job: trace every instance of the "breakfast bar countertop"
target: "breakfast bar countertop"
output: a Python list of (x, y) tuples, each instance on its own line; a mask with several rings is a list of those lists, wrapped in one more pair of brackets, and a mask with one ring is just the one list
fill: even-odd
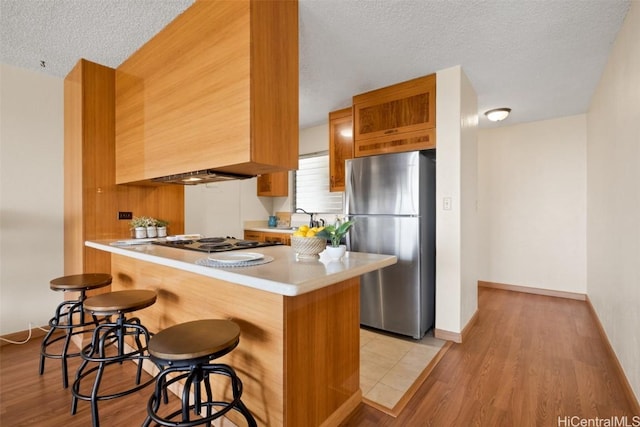
[(121, 246), (112, 245), (116, 240), (85, 241), (85, 245), (92, 248), (197, 274), (277, 294), (288, 296), (300, 295), (397, 263), (397, 257), (389, 255), (349, 252), (339, 261), (331, 260), (323, 254), (316, 260), (298, 260), (292, 248), (284, 245), (246, 249), (232, 252), (246, 252), (259, 253), (267, 257), (272, 257), (273, 261), (260, 265), (241, 267), (241, 266), (216, 268), (196, 264), (197, 260), (207, 259), (208, 253), (166, 247), (150, 244), (141, 244)]

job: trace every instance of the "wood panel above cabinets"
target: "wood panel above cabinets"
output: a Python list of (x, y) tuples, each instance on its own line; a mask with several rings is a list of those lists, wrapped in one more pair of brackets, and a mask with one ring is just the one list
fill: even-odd
[(352, 108), (350, 107), (329, 113), (329, 138), (330, 192), (345, 191), (345, 161), (349, 159), (353, 158), (353, 127)]
[(436, 115), (436, 75), (432, 74), (362, 94), (353, 97), (354, 130), (354, 156), (358, 157), (396, 152), (430, 149), (436, 147), (435, 135)]
[(257, 179), (257, 195), (265, 197), (284, 197), (288, 196), (289, 172), (285, 171), (286, 172), (280, 172), (260, 175)]
[(298, 1), (225, 1), (211, 0), (196, 2), (118, 67), (116, 75), (116, 171), (118, 183), (146, 181), (154, 178), (206, 169), (251, 176), (298, 169)]

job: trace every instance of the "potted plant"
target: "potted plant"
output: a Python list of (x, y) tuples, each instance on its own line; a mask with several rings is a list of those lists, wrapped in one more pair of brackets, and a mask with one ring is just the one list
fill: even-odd
[(147, 217), (134, 217), (130, 223), (131, 228), (134, 230), (134, 238), (147, 238)]
[(146, 221), (146, 229), (147, 237), (152, 238), (158, 237), (157, 236), (157, 231), (156, 224), (157, 220), (153, 218), (149, 217), (145, 217)]
[(346, 253), (346, 246), (340, 244), (343, 238), (354, 224), (354, 221), (338, 221), (333, 225), (327, 225), (315, 235), (318, 237), (325, 238), (329, 243), (326, 248), (327, 254), (330, 258), (338, 260)]
[(168, 221), (160, 219), (156, 219), (157, 237), (166, 237), (167, 235), (167, 231)]

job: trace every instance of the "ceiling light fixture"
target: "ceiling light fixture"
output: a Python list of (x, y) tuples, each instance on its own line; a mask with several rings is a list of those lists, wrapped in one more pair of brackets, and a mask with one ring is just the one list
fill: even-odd
[(489, 120), (494, 122), (501, 121), (507, 118), (511, 111), (511, 109), (509, 108), (496, 108), (498, 109), (493, 109), (485, 112), (484, 114), (486, 115)]

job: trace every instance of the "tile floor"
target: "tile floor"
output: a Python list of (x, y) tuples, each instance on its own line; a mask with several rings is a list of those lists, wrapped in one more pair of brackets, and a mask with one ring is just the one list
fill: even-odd
[(445, 341), (433, 337), (432, 331), (428, 332), (422, 340), (416, 340), (386, 334), (365, 329), (360, 329), (360, 383), (363, 395), (367, 399), (371, 400), (387, 408), (392, 409), (420, 375), (428, 364), (444, 345)]

